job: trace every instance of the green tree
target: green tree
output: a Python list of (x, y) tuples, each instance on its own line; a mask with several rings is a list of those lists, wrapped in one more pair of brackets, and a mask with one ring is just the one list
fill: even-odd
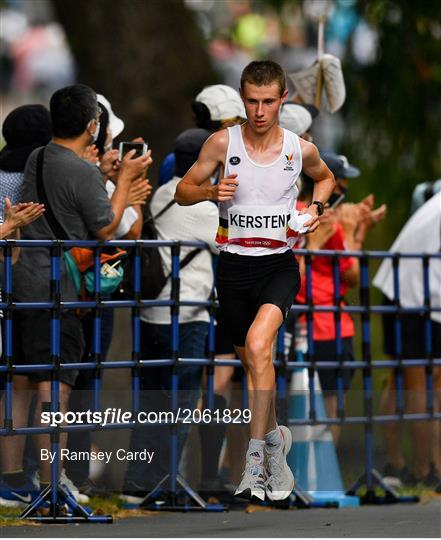
[(421, 3), (410, 0), (366, 0), (359, 3), (360, 14), (377, 30), (379, 39), (379, 55), (376, 62), (362, 68), (347, 60), (344, 70), (348, 96), (344, 109), (348, 126), (345, 149), (364, 170), (363, 183), (353, 187), (358, 194), (364, 194), (367, 188), (376, 194), (378, 199), (389, 204), (389, 216), (383, 227), (379, 229), (376, 238), (389, 242), (408, 216), (411, 192), (417, 183), (441, 177), (441, 5), (438, 0), (425, 0)]

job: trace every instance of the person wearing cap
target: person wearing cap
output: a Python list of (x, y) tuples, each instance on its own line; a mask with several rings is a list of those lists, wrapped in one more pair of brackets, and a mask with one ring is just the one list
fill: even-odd
[[(224, 84), (218, 84), (205, 87), (197, 95), (192, 103), (195, 125), (212, 133), (244, 122), (246, 118), (243, 102), (238, 91)], [(202, 469), (201, 490), (206, 498), (218, 497), (221, 492), (223, 498), (229, 497), (218, 474), (218, 464), (226, 429), (225, 424), (220, 423), (215, 425), (200, 425), (199, 429), (201, 441), (202, 459)], [(242, 377), (242, 369), (228, 366), (218, 366), (215, 371), (214, 385), (216, 408), (223, 410), (227, 405), (226, 399), (229, 393), (230, 383), (240, 386)], [(237, 358), (232, 341), (231, 334), (223, 321), (222, 313), (218, 309), (216, 316), (215, 350), (217, 358), (226, 359), (233, 359)], [(159, 177), (159, 186), (172, 178), (175, 158), (172, 152), (164, 160), (161, 166)], [(228, 445), (236, 455), (243, 445), (248, 441), (241, 441), (241, 437), (236, 434), (234, 440), (230, 437)], [(242, 471), (238, 462), (236, 477), (240, 475)]]
[[(26, 163), (23, 182), (23, 199), (36, 200), (42, 193), (41, 184), (45, 192), (45, 217), (23, 227), (23, 238), (31, 240), (53, 239), (58, 236), (47, 216), (50, 211), (69, 240), (110, 239), (118, 225), (126, 205), (127, 194), (132, 181), (142, 175), (151, 162), (150, 154), (132, 160), (133, 152), (128, 154), (121, 164), (115, 196), (109, 202), (102, 178), (111, 164), (102, 161), (100, 170), (82, 159), (86, 147), (95, 141), (99, 131), (100, 112), (95, 92), (85, 85), (78, 84), (56, 90), (50, 101), (52, 140), (45, 148), (33, 150)], [(51, 315), (48, 310), (21, 310), (13, 311), (13, 364), (45, 364), (51, 355), (50, 323)], [(50, 278), (51, 258), (48, 248), (24, 248), (14, 270), (14, 302), (44, 302), (50, 300)], [(35, 494), (27, 488), (22, 467), (24, 437), (0, 437), (3, 483), (0, 493), (0, 504), (20, 506)], [(32, 385), (36, 389), (35, 425), (40, 426), (43, 404), (51, 401), (51, 371), (37, 371), (28, 373), (15, 373), (13, 377), (13, 426), (18, 427), (27, 426)], [(60, 363), (81, 362), (84, 344), (80, 320), (72, 310), (62, 309), (60, 313), (61, 338), (60, 343)], [(60, 411), (66, 412), (70, 393), (78, 374), (76, 370), (61, 369), (59, 373), (60, 381)], [(77, 302), (78, 295), (62, 258), (61, 268), (60, 291), (61, 300)], [(42, 459), (39, 464), (41, 488), (50, 484), (50, 461)], [(38, 455), (49, 447), (49, 435), (37, 435), (35, 439)], [(61, 436), (61, 448), (65, 447), (67, 437)]]
[[(209, 299), (214, 279), (210, 252), (217, 253), (212, 231), (216, 228), (218, 218), (216, 205), (206, 201), (196, 208), (184, 207), (174, 203), (161, 215), (154, 219), (159, 240), (202, 241), (210, 248), (201, 250), (186, 246), (181, 247), (180, 302), (191, 300), (205, 301)], [(150, 466), (140, 460), (130, 462), (124, 478), (123, 491), (120, 496), (123, 501), (136, 504), (147, 504), (152, 501), (144, 500), (147, 493), (164, 477), (169, 473), (170, 461), (170, 443), (167, 426), (155, 425), (146, 430), (136, 425), (131, 435), (130, 451), (137, 451), (147, 448), (155, 452), (154, 465)], [(156, 216), (173, 201), (177, 185), (197, 159), (200, 149), (211, 133), (204, 129), (194, 128), (182, 132), (177, 138), (174, 145), (175, 163), (175, 175), (171, 180), (157, 189), (150, 203), (152, 216)], [(169, 307), (141, 308), (141, 358), (146, 359), (171, 358), (171, 317)], [(183, 306), (179, 310), (179, 331), (180, 357), (204, 358), (209, 325), (209, 314), (204, 306)], [(171, 372), (169, 367), (146, 368), (141, 375), (141, 410), (169, 411), (171, 405), (168, 398), (171, 382)], [(179, 382), (179, 407), (192, 410), (196, 408), (200, 390), (202, 370), (200, 366), (180, 366), (178, 370)], [(169, 275), (171, 271), (171, 253), (169, 247), (159, 247), (165, 274)], [(184, 424), (179, 429), (178, 434), (180, 455), (186, 438), (188, 426)], [(157, 300), (169, 300), (172, 280), (168, 279)], [(211, 186), (211, 180), (207, 179), (206, 184)], [(163, 489), (167, 490), (169, 486), (164, 484)]]
[[(195, 98), (192, 103), (192, 108), (196, 127), (213, 132), (217, 131), (245, 121), (246, 115), (240, 95), (236, 90), (226, 85), (220, 84), (205, 87)], [(174, 154), (170, 153), (166, 157), (161, 165), (159, 176), (159, 186), (173, 178), (174, 170)]]
[[(336, 178), (336, 185), (321, 220), (321, 227), (315, 232), (306, 236), (306, 248), (310, 250), (328, 250), (353, 251), (362, 249), (367, 230), (384, 217), (386, 209), (384, 205), (377, 210), (373, 210), (373, 195), (368, 196), (358, 204), (342, 203), (346, 195), (350, 180), (359, 177), (360, 173), (359, 169), (349, 164), (347, 157), (331, 152), (324, 152), (320, 155)], [(354, 361), (354, 349), (353, 340), (355, 333), (354, 323), (349, 313), (341, 312), (340, 333), (342, 348), (341, 357), (337, 357), (336, 330), (334, 313), (314, 311), (313, 319), (314, 362), (333, 361)], [(334, 306), (334, 290), (333, 259), (327, 256), (314, 256), (312, 260), (312, 305)], [(337, 380), (338, 370), (330, 369), (317, 369), (325, 401), (328, 417), (337, 418)], [(360, 272), (358, 257), (339, 257), (340, 286), (339, 297), (343, 299), (349, 290), (358, 285)], [(299, 207), (310, 202), (312, 184), (308, 176), (303, 176)], [(345, 369), (341, 373), (344, 393), (348, 390), (353, 376), (353, 370)], [(297, 303), (307, 303), (306, 292), (306, 284), (304, 280), (296, 299)], [(339, 438), (340, 427), (332, 424), (331, 428), (336, 444)], [(304, 261), (301, 259), (301, 272), (304, 273)], [(301, 317), (300, 324), (306, 324), (305, 318)], [(342, 299), (340, 306), (345, 305)]]
[[(114, 166), (106, 181), (106, 189), (110, 198), (112, 198), (116, 188), (118, 165), (118, 151), (112, 148), (113, 140), (121, 134), (124, 129), (124, 122), (116, 116), (112, 109), (110, 102), (102, 94), (97, 94), (97, 100), (102, 112), (100, 120), (100, 130), (95, 145), (98, 153), (97, 156), (100, 161), (105, 155), (113, 154)], [(152, 187), (148, 179), (140, 178), (131, 184), (127, 199), (127, 206), (124, 212), (120, 223), (113, 237), (116, 239), (126, 239), (135, 240), (141, 237), (143, 218), (141, 207), (151, 193)], [(140, 142), (137, 138), (134, 142)]]
[(313, 118), (309, 110), (302, 105), (294, 103), (285, 103), (281, 109), (279, 117), (279, 123), (280, 127), (287, 129), (299, 136), (302, 137), (308, 132), (312, 124)]

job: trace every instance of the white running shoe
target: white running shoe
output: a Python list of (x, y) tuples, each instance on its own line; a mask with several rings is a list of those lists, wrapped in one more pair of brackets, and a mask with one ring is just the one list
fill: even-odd
[(284, 426), (279, 426), (283, 440), (282, 446), (274, 452), (267, 452), (266, 472), (267, 474), (266, 491), (268, 498), (272, 501), (279, 501), (284, 500), (289, 497), (294, 487), (295, 482), (293, 474), (286, 460), (286, 457), (291, 449), (292, 441), (291, 430)]
[(62, 469), (59, 481), (61, 485), (67, 487), (68, 491), (70, 491), (73, 496), (78, 503), (83, 504), (87, 503), (91, 500), (88, 496), (80, 492), (71, 479), (68, 478), (66, 474), (65, 469)]
[(247, 460), (241, 482), (233, 495), (251, 500), (256, 499), (263, 501), (265, 500), (265, 471), (263, 463), (261, 461), (261, 457), (257, 451), (247, 456)]

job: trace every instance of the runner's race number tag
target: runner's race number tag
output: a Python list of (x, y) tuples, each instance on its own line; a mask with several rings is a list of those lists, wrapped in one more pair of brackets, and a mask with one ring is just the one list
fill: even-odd
[(237, 244), (246, 247), (259, 247), (276, 248), (286, 246), (286, 236), (287, 226), (290, 219), (290, 214), (285, 206), (257, 206), (235, 205), (228, 209), (228, 240), (230, 244)]

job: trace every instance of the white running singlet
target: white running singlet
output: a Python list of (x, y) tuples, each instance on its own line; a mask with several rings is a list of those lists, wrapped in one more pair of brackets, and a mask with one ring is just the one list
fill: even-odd
[(302, 168), (302, 159), (300, 145), (297, 135), (285, 129), (281, 153), (277, 159), (268, 165), (264, 165), (253, 162), (248, 156), (242, 137), (241, 125), (228, 128), (229, 142), (226, 156), (224, 177), (237, 173), (238, 186), (232, 201), (219, 202), (219, 226), (216, 238), (216, 243), (220, 251), (244, 255), (259, 256), (287, 252), (290, 248), (290, 238), (294, 239), (299, 235), (289, 228), (288, 223), (292, 213), (295, 209), (298, 190), (296, 183)]

